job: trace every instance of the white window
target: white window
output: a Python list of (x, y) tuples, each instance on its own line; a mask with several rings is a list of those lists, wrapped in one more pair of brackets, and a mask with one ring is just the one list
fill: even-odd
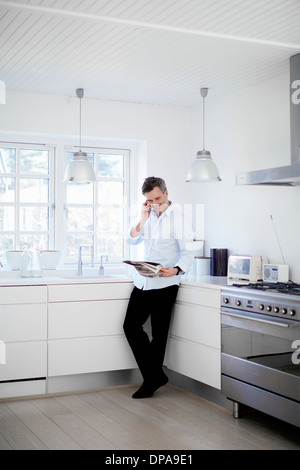
[[(109, 255), (109, 262), (118, 261), (127, 256), (126, 234), (128, 221), (130, 185), (130, 149), (92, 147), (82, 148), (88, 155), (90, 162), (94, 167), (97, 180), (94, 184), (63, 183), (63, 175), (66, 165), (72, 158), (74, 153), (79, 148), (65, 147), (62, 143), (54, 144), (7, 143), (0, 141), (0, 260), (5, 259), (4, 254), (6, 250), (21, 250), (26, 246), (31, 249), (35, 248), (60, 250), (63, 255), (61, 261), (65, 263), (76, 263), (80, 245), (89, 245), (93, 247), (94, 261), (99, 262), (101, 255)], [(89, 256), (91, 251), (85, 250), (84, 255)]]
[[(110, 261), (122, 259), (125, 255), (125, 248), (124, 243), (129, 202), (129, 163), (130, 151), (126, 149), (83, 148), (95, 170), (97, 181), (93, 184), (83, 184), (69, 183), (65, 184), (64, 228), (63, 245), (64, 262), (69, 263), (77, 259), (80, 245), (89, 245), (93, 247), (95, 262), (99, 261), (101, 255), (109, 255)], [(66, 148), (67, 164), (71, 161), (74, 152), (79, 150), (74, 148)], [(85, 254), (89, 254), (88, 249)]]
[(1, 142), (0, 147), (0, 258), (7, 249), (22, 249), (26, 245), (30, 248), (50, 249), (54, 247), (54, 150), (53, 146), (30, 144), (8, 144)]

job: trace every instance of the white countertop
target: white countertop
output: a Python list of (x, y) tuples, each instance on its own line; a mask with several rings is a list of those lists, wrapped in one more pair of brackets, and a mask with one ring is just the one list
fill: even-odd
[[(83, 274), (83, 276), (78, 276), (72, 272), (68, 273), (65, 271), (62, 272), (54, 271), (49, 274), (45, 273), (42, 277), (38, 278), (28, 277), (30, 278), (22, 278), (19, 276), (19, 272), (13, 271), (2, 272), (0, 276), (0, 287), (11, 286), (30, 286), (45, 285), (86, 283), (91, 284), (91, 283), (132, 282), (132, 279), (126, 274), (109, 274), (102, 276), (95, 274)], [(227, 277), (201, 276), (196, 277), (195, 275), (187, 275), (182, 277), (181, 284), (184, 285), (198, 286), (215, 288), (219, 289), (220, 287), (228, 284)]]
[(206, 287), (214, 288), (219, 289), (223, 286), (230, 284), (227, 277), (220, 277), (207, 275), (199, 276), (191, 275), (187, 275), (182, 277), (181, 284), (184, 285), (188, 285)]

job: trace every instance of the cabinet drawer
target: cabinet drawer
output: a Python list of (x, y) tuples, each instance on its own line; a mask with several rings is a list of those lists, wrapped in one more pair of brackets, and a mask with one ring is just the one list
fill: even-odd
[(213, 289), (198, 287), (182, 285), (179, 289), (177, 297), (177, 301), (190, 303), (200, 305), (207, 306), (218, 309), (220, 308), (220, 289)]
[(101, 336), (104, 335), (116, 335), (123, 334), (123, 324), (128, 303), (128, 299), (124, 300), (109, 300), (86, 302), (55, 303), (49, 304), (49, 312), (48, 329), (49, 339)]
[(42, 340), (47, 340), (47, 304), (27, 304), (23, 305), (0, 305), (0, 339), (5, 342), (27, 341)]
[(174, 310), (172, 317), (170, 329), (170, 335), (183, 338), (220, 349), (220, 314), (217, 310), (206, 307), (184, 304), (176, 304)]
[(91, 373), (104, 371), (128, 369), (137, 368), (136, 362), (124, 336), (116, 337), (82, 338), (63, 340), (54, 340), (48, 342), (48, 376), (54, 376), (69, 375), (85, 373)]
[(132, 289), (132, 283), (128, 282), (121, 282), (119, 283), (115, 282), (113, 283), (80, 284), (64, 285), (48, 285), (49, 293), (49, 302), (70, 301), (86, 301), (112, 299), (129, 299)]
[(0, 381), (17, 380), (32, 378), (46, 377), (47, 373), (47, 348), (46, 341), (37, 341), (33, 342), (29, 342), (9, 343), (5, 344), (6, 348), (6, 364), (0, 364)]
[(173, 338), (169, 338), (167, 347), (165, 363), (168, 368), (172, 370), (211, 386), (218, 389), (221, 389), (221, 356), (220, 351), (195, 343)]
[(11, 286), (9, 287), (0, 287), (0, 305), (11, 304), (40, 303), (47, 302), (47, 286)]

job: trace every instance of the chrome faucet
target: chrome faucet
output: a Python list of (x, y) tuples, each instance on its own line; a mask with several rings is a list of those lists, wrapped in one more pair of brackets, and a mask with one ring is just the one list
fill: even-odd
[(82, 271), (83, 264), (82, 259), (82, 249), (85, 248), (90, 248), (91, 252), (91, 264), (93, 268), (94, 262), (94, 247), (91, 245), (81, 245), (79, 248), (78, 265), (78, 276), (82, 276), (83, 272)]
[(101, 257), (100, 258), (99, 275), (102, 276), (104, 275), (104, 273), (103, 259), (105, 256), (105, 260), (108, 261), (108, 255), (103, 254), (99, 256)]

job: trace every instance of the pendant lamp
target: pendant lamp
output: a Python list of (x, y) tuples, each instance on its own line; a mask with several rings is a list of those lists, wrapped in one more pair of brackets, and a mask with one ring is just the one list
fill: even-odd
[(221, 181), (218, 170), (215, 164), (212, 159), (209, 151), (205, 150), (205, 99), (208, 93), (208, 88), (201, 88), (200, 93), (203, 99), (203, 150), (197, 152), (196, 159), (192, 164), (189, 170), (186, 181), (189, 182), (208, 182)]
[(81, 101), (84, 95), (84, 89), (78, 88), (76, 90), (76, 94), (80, 101), (80, 129), (79, 152), (75, 152), (73, 156), (73, 160), (67, 166), (64, 178), (64, 181), (76, 183), (91, 183), (97, 180), (96, 178), (94, 170), (88, 159), (88, 157), (86, 153), (82, 151), (81, 146)]

